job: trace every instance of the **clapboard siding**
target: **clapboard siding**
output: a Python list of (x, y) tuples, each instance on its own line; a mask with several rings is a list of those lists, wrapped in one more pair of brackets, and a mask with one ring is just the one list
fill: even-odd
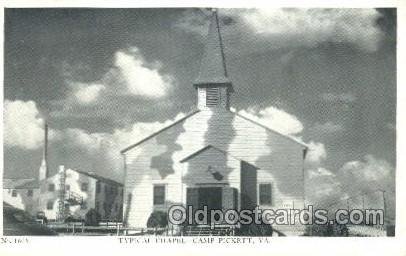
[[(211, 145), (226, 152), (227, 160), (221, 159), (220, 154), (208, 153), (190, 161), (195, 161), (199, 159), (201, 167), (195, 167), (202, 170), (208, 166), (202, 163), (213, 161), (227, 162), (224, 168), (230, 168), (234, 167), (234, 161), (228, 160), (233, 158), (245, 161), (258, 168), (258, 181), (271, 181), (274, 188), (275, 207), (281, 207), (295, 201), (295, 205), (303, 204), (304, 189), (303, 174), (303, 154), (304, 146), (286, 137), (254, 123), (229, 111), (223, 110), (210, 111), (206, 110), (197, 113), (169, 128), (129, 150), (125, 152), (126, 166), (126, 172), (125, 191), (127, 198), (124, 211), (129, 226), (145, 226), (148, 217), (153, 209), (152, 188), (154, 183), (164, 183), (167, 187), (167, 204), (186, 202), (186, 194), (181, 184), (186, 182), (191, 183), (190, 179), (200, 180), (201, 176), (186, 176), (189, 171), (195, 172), (195, 168), (189, 168), (190, 163), (180, 163), (182, 159), (207, 146)], [(227, 177), (234, 186), (239, 186), (239, 174), (234, 176), (233, 171)], [(200, 171), (198, 175), (204, 175)]]

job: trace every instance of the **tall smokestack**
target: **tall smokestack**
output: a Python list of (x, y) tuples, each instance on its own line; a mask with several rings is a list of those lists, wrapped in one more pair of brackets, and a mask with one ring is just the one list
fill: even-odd
[[(44, 147), (43, 158), (45, 161), (47, 165), (48, 162), (48, 126), (47, 122), (45, 122), (44, 129)], [(46, 169), (46, 177), (48, 177), (48, 166)]]
[(45, 122), (44, 127), (44, 144), (43, 153), (43, 157), (39, 172), (39, 180), (45, 180), (48, 176), (49, 175), (48, 170), (48, 158), (47, 160), (48, 154), (48, 126), (47, 122)]

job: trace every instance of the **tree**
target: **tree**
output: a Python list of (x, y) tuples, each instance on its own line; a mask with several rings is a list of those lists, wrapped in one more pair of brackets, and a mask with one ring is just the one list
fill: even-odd
[(168, 226), (168, 220), (167, 215), (165, 212), (161, 211), (153, 211), (148, 219), (147, 223), (147, 227), (149, 228), (164, 227)]

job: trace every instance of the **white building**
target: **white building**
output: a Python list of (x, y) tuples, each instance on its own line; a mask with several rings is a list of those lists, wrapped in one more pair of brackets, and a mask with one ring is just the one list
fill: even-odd
[(214, 12), (212, 17), (208, 35), (207, 46), (198, 77), (193, 84), (196, 90), (197, 105), (196, 110), (176, 122), (122, 150), (125, 161), (125, 171), (124, 222), (130, 227), (145, 227), (152, 212), (157, 211), (166, 212), (170, 206), (175, 204), (199, 206), (207, 205), (209, 209), (252, 209), (257, 205), (262, 208), (276, 209), (283, 208), (304, 208), (304, 160), (307, 149), (306, 145), (229, 110), (230, 96), (234, 89), (227, 73), (217, 14)]
[(48, 178), (40, 183), (40, 188), (38, 210), (43, 211), (48, 219), (54, 219), (59, 220), (70, 216), (83, 219), (86, 213), (91, 209), (95, 209), (100, 215), (101, 219), (112, 220), (122, 220), (122, 207), (123, 185), (115, 181), (91, 173), (70, 169), (65, 170), (64, 166), (60, 166), (57, 174)]
[(26, 211), (31, 214), (35, 214), (38, 208), (39, 188), (39, 184), (38, 180), (34, 179), (13, 179), (3, 178), (3, 201), (15, 207)]
[(42, 211), (49, 220), (57, 220), (62, 221), (69, 216), (83, 220), (87, 212), (91, 209), (95, 209), (100, 215), (101, 219), (118, 221), (122, 219), (123, 193), (123, 185), (116, 181), (102, 177), (92, 172), (87, 172), (71, 169), (67, 169), (63, 166), (59, 166), (58, 172), (50, 177), (47, 162), (47, 137), (48, 129), (46, 124), (45, 129), (45, 142), (43, 159), (39, 171), (39, 177), (30, 179), (4, 179), (3, 184), (3, 201), (15, 207), (26, 211), (33, 215)]

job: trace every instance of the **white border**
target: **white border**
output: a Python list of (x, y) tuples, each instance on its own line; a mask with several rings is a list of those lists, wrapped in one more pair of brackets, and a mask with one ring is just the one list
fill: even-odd
[[(27, 244), (0, 244), (0, 255), (68, 255), (77, 254), (140, 255), (153, 252), (168, 255), (203, 255), (211, 252), (220, 255), (236, 254), (241, 255), (252, 254), (261, 255), (308, 255), (406, 255), (406, 227), (405, 223), (406, 215), (406, 208), (404, 203), (406, 198), (406, 160), (405, 156), (406, 134), (406, 117), (403, 112), (406, 107), (406, 73), (401, 71), (406, 67), (405, 55), (406, 35), (406, 0), (329, 0), (308, 0), (262, 1), (258, 0), (242, 1), (216, 1), (212, 0), (200, 1), (185, 0), (179, 1), (147, 0), (141, 1), (83, 1), (73, 0), (35, 1), (5, 0), (2, 7), (97, 7), (101, 8), (156, 7), (291, 7), (339, 7), (354, 8), (377, 7), (397, 7), (398, 26), (397, 79), (397, 153), (396, 179), (397, 187), (396, 238), (326, 238), (304, 237), (272, 238), (271, 244), (198, 244), (190, 243), (183, 245), (167, 243), (159, 244), (119, 244), (117, 237), (28, 237), (29, 241)], [(1, 38), (4, 32), (4, 11), (0, 13), (2, 24)], [(0, 68), (0, 79), (3, 85), (4, 80), (3, 68)], [(0, 129), (0, 143), (3, 142), (3, 129)], [(3, 60), (3, 40), (1, 40), (1, 60)], [(3, 100), (3, 90), (0, 90), (0, 95)], [(3, 156), (3, 148), (1, 148), (0, 156)], [(0, 214), (0, 226), (2, 222), (2, 214)], [(1, 157), (1, 164), (3, 164), (3, 157)], [(0, 116), (4, 117), (2, 110)], [(2, 177), (3, 167), (0, 172)]]
[(300, 0), (275, 0), (273, 1), (257, 0), (244, 1), (240, 0), (229, 1), (209, 0), (201, 1), (203, 0), (154, 0), (124, 1), (104, 0), (106, 1), (94, 0), (83, 1), (81, 0), (38, 0), (34, 1), (22, 0), (5, 0), (4, 6), (9, 7), (88, 7), (111, 8), (127, 8), (136, 7), (140, 8), (151, 7), (220, 7), (237, 8), (260, 7), (271, 7), (275, 8), (280, 7), (348, 7), (355, 8), (378, 7), (395, 7), (400, 5), (402, 1), (390, 0), (328, 0), (310, 0), (306, 1)]

